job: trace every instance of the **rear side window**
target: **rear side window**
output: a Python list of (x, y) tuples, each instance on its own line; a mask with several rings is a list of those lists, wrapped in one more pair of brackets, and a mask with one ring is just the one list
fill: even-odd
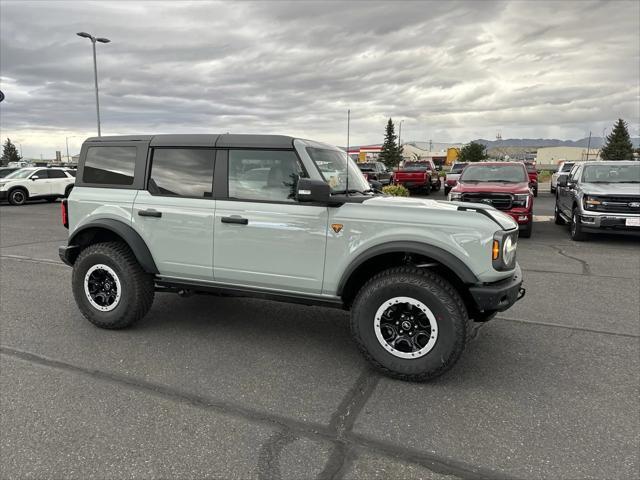
[(137, 150), (136, 146), (97, 146), (88, 148), (83, 173), (83, 182), (94, 184), (117, 185), (132, 185), (134, 180), (134, 172)]
[(212, 193), (214, 158), (214, 151), (206, 149), (163, 148), (153, 150), (150, 176), (148, 184), (150, 194), (199, 198), (212, 198)]
[(63, 171), (59, 170), (49, 170), (48, 172), (49, 178), (68, 178)]

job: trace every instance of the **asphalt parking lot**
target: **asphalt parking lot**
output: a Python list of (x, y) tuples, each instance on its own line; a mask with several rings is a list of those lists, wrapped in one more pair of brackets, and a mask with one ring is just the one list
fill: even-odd
[(482, 327), (456, 367), (445, 376), (428, 384), (403, 383), (380, 376), (369, 369), (350, 337), (346, 312), (245, 299), (159, 294), (149, 315), (131, 330), (108, 331), (95, 328), (77, 311), (70, 289), (71, 270), (57, 259), (57, 246), (66, 242), (66, 230), (59, 224), (59, 204), (33, 203), (22, 207), (0, 206), (0, 360), (1, 372), (0, 478), (237, 478), (284, 479), (341, 478), (350, 479), (541, 478), (638, 478), (640, 471), (640, 376), (640, 240), (632, 237), (596, 236), (584, 243), (571, 242), (566, 228), (552, 224), (552, 195), (542, 192), (534, 207), (537, 218), (532, 238), (519, 241), (518, 258), (524, 272), (527, 295), (518, 305)]

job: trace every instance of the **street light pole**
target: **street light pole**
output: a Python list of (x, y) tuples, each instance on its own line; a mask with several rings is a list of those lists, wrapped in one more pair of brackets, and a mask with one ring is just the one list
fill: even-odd
[(402, 147), (401, 146), (401, 134), (402, 124), (404, 120), (402, 120), (399, 122), (399, 126), (398, 143), (398, 148)]
[(94, 72), (95, 92), (96, 102), (97, 120), (98, 136), (101, 136), (100, 111), (99, 106), (98, 81), (97, 67), (96, 50), (96, 42), (104, 43), (108, 43), (111, 41), (106, 38), (97, 38), (85, 32), (80, 32), (76, 34), (81, 37), (90, 39), (92, 43), (93, 56)]

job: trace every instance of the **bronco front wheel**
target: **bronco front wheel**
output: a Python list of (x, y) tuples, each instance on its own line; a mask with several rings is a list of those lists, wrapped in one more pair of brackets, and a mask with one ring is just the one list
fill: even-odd
[(400, 267), (383, 271), (368, 282), (357, 295), (351, 313), (351, 328), (355, 339), (366, 358), (378, 369), (388, 375), (410, 381), (423, 381), (442, 375), (457, 362), (466, 344), (468, 332), (468, 315), (462, 299), (456, 290), (443, 278), (430, 272), (416, 268)]

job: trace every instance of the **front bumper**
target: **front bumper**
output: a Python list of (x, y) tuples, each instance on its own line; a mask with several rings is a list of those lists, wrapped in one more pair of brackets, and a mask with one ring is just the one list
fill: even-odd
[(502, 210), (500, 211), (510, 216), (520, 225), (527, 225), (533, 221), (533, 214), (532, 210), (528, 210), (523, 208), (515, 208), (511, 210)]
[(583, 212), (580, 216), (580, 224), (585, 229), (605, 229), (622, 230), (635, 232), (636, 231), (640, 232), (640, 226), (628, 225), (626, 220), (631, 219), (636, 222), (640, 221), (640, 215), (635, 215), (615, 214), (615, 213), (592, 215), (591, 212), (587, 213)]
[(60, 246), (58, 250), (59, 256), (63, 263), (69, 266), (73, 266), (74, 262), (78, 255), (79, 251), (79, 247), (75, 245), (69, 245), (65, 246)]
[(525, 290), (522, 286), (523, 280), (520, 266), (516, 264), (516, 269), (511, 277), (494, 283), (473, 286), (468, 289), (470, 293), (477, 305), (479, 311), (484, 312), (500, 312), (508, 309), (525, 295)]

